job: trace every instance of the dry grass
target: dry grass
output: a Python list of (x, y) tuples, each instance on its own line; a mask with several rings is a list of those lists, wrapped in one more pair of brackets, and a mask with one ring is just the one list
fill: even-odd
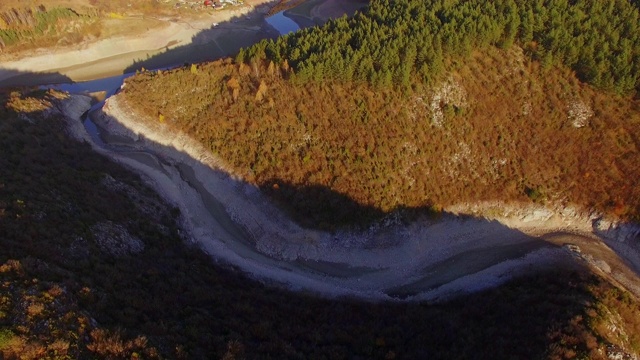
[(130, 36), (136, 34), (140, 34), (150, 30), (151, 29), (159, 29), (168, 26), (168, 23), (151, 18), (130, 18), (120, 19), (108, 18), (101, 21), (101, 31), (100, 38), (106, 38), (120, 36)]
[(0, 4), (0, 11), (5, 11), (14, 8), (29, 8), (37, 6), (41, 4), (51, 8), (56, 7), (66, 7), (74, 9), (80, 9), (86, 7), (94, 7), (91, 0), (50, 0), (44, 1), (22, 0), (3, 0)]
[[(90, 333), (91, 339), (91, 343), (87, 345), (88, 349), (97, 355), (103, 358), (136, 358), (140, 356), (135, 354), (141, 353), (147, 345), (147, 339), (144, 337), (138, 337), (132, 340), (127, 341), (123, 340), (123, 337), (120, 331), (111, 332), (101, 329), (95, 329)], [(150, 358), (154, 358), (157, 356), (150, 356)]]
[[(47, 48), (65, 46), (70, 46), (116, 36), (134, 36), (151, 30), (168, 26), (167, 22), (156, 19), (169, 16), (173, 17), (198, 18), (211, 15), (204, 14), (198, 9), (183, 8), (175, 9), (172, 3), (159, 3), (153, 0), (133, 1), (118, 0), (112, 1), (80, 0), (62, 0), (40, 3), (49, 11), (56, 8), (71, 9), (73, 16), (68, 16), (58, 19), (53, 23), (48, 25), (43, 32), (35, 31), (35, 20), (30, 13), (39, 3), (28, 1), (14, 0), (0, 3), (0, 30), (18, 31), (18, 41), (14, 38), (4, 39), (0, 38), (0, 54), (7, 56), (22, 54), (28, 56), (27, 52), (40, 48)], [(2, 19), (2, 14), (14, 14), (14, 9), (20, 13), (20, 18), (30, 18), (31, 25), (9, 23), (5, 24)]]

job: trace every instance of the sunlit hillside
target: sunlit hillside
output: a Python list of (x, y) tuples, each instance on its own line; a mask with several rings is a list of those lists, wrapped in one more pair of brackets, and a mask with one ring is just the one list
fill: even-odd
[[(300, 84), (287, 80), (294, 72), (272, 64), (240, 65), (222, 62), (167, 72), (142, 74), (128, 81), (124, 95), (131, 106), (162, 129), (183, 131), (205, 144), (245, 180), (255, 183), (276, 198), (292, 207), (306, 225), (348, 222), (403, 208), (425, 208), (436, 210), (451, 204), (484, 200), (532, 201), (554, 205), (574, 204), (584, 209), (594, 209), (629, 219), (638, 217), (640, 194), (635, 180), (640, 176), (638, 157), (640, 115), (637, 102), (626, 97), (600, 92), (580, 82), (570, 70), (560, 67), (542, 69), (538, 63), (527, 58), (517, 46), (509, 50), (489, 49), (474, 52), (463, 60), (451, 60), (434, 85), (413, 91), (374, 87), (360, 82), (346, 83), (335, 80)], [(350, 201), (371, 209), (370, 214), (354, 213)], [(347, 199), (334, 197), (322, 187), (344, 195)]]
[[(0, 89), (0, 359), (637, 359), (640, 354), (640, 308), (638, 283), (640, 202), (640, 14), (637, 0), (498, 1), (373, 0), (365, 11), (243, 49), (235, 57), (159, 71), (141, 70), (87, 120), (92, 98), (44, 89)], [(30, 51), (51, 40), (66, 44), (100, 36), (100, 20), (120, 21), (126, 1), (60, 0), (33, 9), (20, 0), (0, 4), (0, 47)], [(495, 207), (548, 209), (551, 224), (537, 232), (542, 223), (499, 219), (451, 212), (450, 208), (468, 209), (485, 201)], [(154, 1), (140, 1), (127, 14), (146, 12)], [(268, 199), (286, 211), (301, 227), (273, 209)], [(572, 215), (567, 226), (556, 226), (563, 211)], [(383, 218), (396, 220), (391, 227), (378, 226)], [(78, 28), (83, 37), (63, 39)], [(418, 295), (443, 290), (432, 298)], [(70, 10), (72, 3), (87, 11)]]

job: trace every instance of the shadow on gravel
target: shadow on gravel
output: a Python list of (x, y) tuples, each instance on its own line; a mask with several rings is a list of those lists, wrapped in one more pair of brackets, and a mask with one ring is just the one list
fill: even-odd
[[(308, 292), (292, 292), (268, 286), (224, 265), (214, 264), (209, 256), (180, 242), (174, 222), (167, 222), (173, 231), (168, 235), (159, 231), (138, 212), (128, 213), (137, 206), (126, 192), (116, 192), (101, 185), (103, 175), (119, 173), (118, 179), (124, 179), (127, 170), (88, 150), (87, 145), (71, 142), (55, 129), (37, 129), (37, 125), (7, 119), (20, 114), (10, 113), (0, 107), (0, 190), (0, 262), (8, 258), (27, 259), (26, 273), (44, 283), (57, 281), (98, 324), (110, 329), (120, 329), (124, 337), (148, 336), (148, 340), (165, 358), (268, 358), (291, 359), (311, 358), (392, 359), (523, 359), (561, 357), (563, 352), (585, 357), (589, 354), (581, 322), (594, 298), (589, 289), (602, 281), (580, 269), (557, 269), (531, 274), (496, 288), (460, 297), (442, 304), (416, 303), (370, 303), (348, 298), (325, 299)], [(322, 187), (297, 187), (277, 179), (263, 190), (284, 201), (296, 202), (295, 216), (312, 227), (329, 226), (355, 217), (380, 218), (387, 215), (379, 209), (360, 205), (344, 195)], [(146, 244), (145, 252), (115, 260), (93, 251), (79, 261), (64, 261), (63, 251), (69, 251), (71, 245), (63, 243), (82, 235), (91, 240), (87, 227), (106, 218), (131, 228)], [(428, 274), (457, 267), (483, 268), (486, 264), (466, 253), (425, 269), (425, 280), (437, 285)], [(351, 276), (351, 269), (337, 269), (331, 264), (306, 264), (310, 270), (336, 276)], [(527, 236), (498, 223), (468, 217), (460, 220), (485, 222), (486, 227), (516, 236)], [(408, 222), (422, 216), (433, 216), (429, 207), (404, 210)], [(326, 224), (318, 223), (312, 207), (321, 208)], [(478, 252), (481, 259), (495, 257), (495, 251)], [(135, 175), (131, 182), (149, 191)], [(521, 256), (513, 248), (504, 248), (510, 256)], [(396, 291), (400, 297), (414, 289), (402, 288)], [(159, 151), (171, 151), (175, 149), (155, 144)], [(224, 172), (214, 171), (214, 176), (229, 177)], [(248, 185), (238, 180), (234, 186), (241, 188)], [(52, 211), (48, 204), (61, 204)], [(0, 326), (10, 326), (9, 321), (1, 321)], [(35, 206), (42, 206), (43, 218)], [(27, 203), (23, 208), (16, 198)]]
[[(371, 303), (349, 298), (326, 299), (315, 297), (313, 292), (290, 292), (249, 282), (237, 273), (221, 272), (178, 297), (179, 301), (161, 306), (196, 311), (202, 307), (217, 309), (214, 314), (199, 311), (199, 339), (190, 345), (204, 357), (222, 354), (209, 351), (223, 348), (233, 340), (241, 344), (246, 358), (268, 357), (277, 352), (279, 358), (371, 358), (441, 359), (464, 358), (489, 359), (527, 359), (548, 357), (550, 353), (577, 351), (582, 354), (588, 353), (586, 342), (571, 326), (584, 317), (588, 304), (595, 302), (588, 288), (600, 281), (576, 264), (564, 268), (540, 270), (535, 268), (523, 277), (495, 288), (460, 297), (440, 304), (418, 303)], [(276, 191), (287, 191), (292, 198), (316, 197), (318, 203), (324, 198), (334, 202), (326, 210), (340, 212), (341, 206), (356, 213), (367, 212), (381, 216), (380, 210), (360, 206), (345, 196), (320, 187), (302, 188), (280, 184)], [(341, 268), (329, 263), (310, 261), (300, 264), (309, 271), (326, 274), (330, 277), (346, 277), (354, 275), (352, 269)], [(442, 263), (442, 267), (459, 267), (477, 271), (489, 265), (463, 254), (461, 258), (453, 258)], [(500, 223), (469, 217), (459, 217), (460, 223), (479, 221), (489, 228), (523, 238), (529, 237)], [(544, 241), (531, 237), (527, 250), (544, 245)], [(522, 256), (515, 248), (504, 248), (509, 256)], [(213, 170), (212, 175), (231, 179), (224, 172)], [(414, 289), (397, 289), (398, 296), (406, 295)], [(176, 151), (172, 148), (156, 144), (158, 151)], [(234, 188), (240, 189), (248, 185), (236, 180)], [(495, 261), (495, 253), (488, 250), (485, 255)], [(153, 317), (154, 321), (170, 321), (161, 317)], [(198, 302), (194, 304), (193, 292), (197, 293)], [(427, 267), (426, 272), (440, 270)], [(198, 270), (201, 275), (212, 271)], [(203, 339), (216, 339), (213, 343)], [(198, 268), (207, 266), (197, 263)], [(368, 275), (365, 268), (361, 274)]]
[(287, 210), (289, 216), (302, 225), (308, 228), (327, 230), (334, 230), (343, 226), (356, 224), (364, 226), (373, 221), (382, 219), (386, 214), (376, 207), (363, 205), (353, 200), (349, 196), (333, 191), (325, 186), (297, 186), (282, 179), (272, 179), (267, 185), (261, 186), (261, 191), (273, 198), (282, 208)]
[[(383, 293), (397, 300), (420, 295), (441, 286), (491, 268), (506, 261), (520, 259), (534, 251), (558, 246), (507, 227), (499, 222), (470, 216), (459, 216), (444, 212), (435, 212), (430, 206), (394, 209), (390, 212), (360, 203), (346, 195), (324, 186), (297, 186), (282, 180), (274, 180), (259, 188), (197, 159), (180, 149), (190, 142), (172, 132), (162, 123), (140, 120), (148, 129), (143, 131), (158, 134), (167, 145), (145, 138), (137, 144), (131, 157), (118, 148), (118, 153), (165, 174), (153, 173), (154, 183), (176, 185), (182, 198), (189, 199), (187, 211), (193, 224), (208, 224), (205, 230), (196, 226), (195, 232), (212, 231), (211, 239), (197, 238), (210, 249), (209, 243), (221, 243), (241, 256), (234, 264), (252, 271), (257, 276), (254, 263), (258, 262), (273, 271), (272, 279), (301, 287), (298, 275), (315, 281), (319, 278), (339, 278), (339, 282), (327, 287), (305, 284), (310, 291), (344, 294), (349, 293), (363, 294), (361, 284), (381, 298)], [(106, 126), (117, 132), (128, 132), (117, 119), (101, 110), (92, 117), (99, 126)], [(528, 273), (544, 270), (557, 263), (554, 258), (548, 261), (534, 261)], [(302, 230), (290, 225), (287, 216), (292, 217), (302, 228), (329, 231), (324, 233)], [(117, 100), (118, 112), (128, 113), (126, 106)], [(234, 258), (223, 254), (211, 254), (225, 261)], [(485, 280), (469, 288), (482, 289)], [(165, 187), (161, 191), (175, 193), (175, 188)], [(332, 253), (345, 254), (342, 258), (333, 258)], [(277, 206), (268, 205), (266, 200), (275, 200)], [(435, 296), (446, 297), (450, 289)], [(497, 285), (506, 280), (490, 280)], [(141, 160), (140, 152), (150, 155)], [(131, 88), (125, 87), (122, 96)], [(176, 171), (180, 176), (168, 174)], [(193, 148), (196, 153), (204, 150)]]
[(3, 69), (0, 63), (0, 77), (4, 80), (0, 80), (0, 88), (28, 86), (37, 86), (43, 84), (50, 84), (69, 83), (73, 81), (70, 78), (58, 72), (29, 72), (10, 69)]
[[(248, 13), (199, 31), (189, 44), (170, 48), (168, 43), (166, 50), (144, 59), (139, 59), (124, 69), (123, 74), (131, 74), (142, 69), (162, 69), (182, 66), (185, 64), (205, 62), (235, 55), (240, 48), (251, 46), (263, 39), (275, 38), (280, 35), (277, 30), (267, 23), (263, 18), (278, 1), (274, 1), (255, 7)], [(60, 84), (73, 82), (69, 77), (57, 72), (42, 72), (38, 73), (17, 71), (10, 69), (3, 69), (0, 65), (0, 82), (0, 87), (21, 86), (36, 86), (46, 84)], [(311, 19), (300, 14), (310, 10), (302, 9), (297, 12), (287, 11), (287, 15), (294, 19), (302, 28), (318, 25), (324, 22), (319, 19)], [(360, 0), (351, 1), (362, 6), (368, 1)], [(309, 7), (303, 1), (301, 7)], [(345, 9), (352, 10), (350, 6), (346, 6)], [(184, 26), (191, 26), (186, 22)], [(287, 8), (286, 3), (283, 8)]]
[(192, 39), (190, 44), (175, 47), (145, 59), (140, 59), (125, 69), (123, 73), (131, 73), (143, 69), (155, 69), (179, 66), (185, 63), (195, 63), (211, 61), (236, 54), (240, 48), (249, 46), (263, 39), (274, 38), (280, 35), (261, 18), (276, 1), (272, 2), (258, 6), (244, 15), (236, 16), (229, 20), (199, 31)]

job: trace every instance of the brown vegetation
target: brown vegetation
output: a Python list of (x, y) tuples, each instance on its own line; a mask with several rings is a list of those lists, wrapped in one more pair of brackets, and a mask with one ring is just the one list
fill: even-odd
[[(267, 287), (233, 270), (213, 264), (210, 256), (181, 242), (175, 221), (176, 211), (165, 204), (133, 174), (90, 151), (87, 145), (69, 140), (55, 110), (55, 94), (39, 91), (28, 94), (10, 92), (0, 95), (4, 105), (10, 97), (26, 106), (0, 106), (0, 253), (0, 356), (6, 359), (174, 358), (178, 359), (245, 358), (309, 359), (332, 358), (423, 358), (440, 359), (463, 358), (558, 358), (583, 357), (603, 358), (612, 345), (629, 353), (638, 352), (639, 303), (629, 295), (587, 273), (559, 271), (516, 280), (499, 288), (460, 298), (445, 304), (369, 304), (346, 299), (328, 300)], [(99, 249), (91, 230), (95, 224), (111, 220), (145, 242), (144, 252), (115, 258)], [(612, 324), (621, 331), (611, 332)]]
[(43, 47), (49, 47), (53, 45), (66, 45), (78, 43), (86, 38), (94, 38), (100, 35), (100, 27), (98, 13), (96, 9), (84, 9), (80, 12), (67, 8), (47, 8), (43, 5), (36, 7), (11, 8), (0, 12), (0, 52), (16, 52)]
[[(319, 192), (311, 199), (296, 192), (278, 190), (283, 188), (322, 187), (364, 206), (386, 212), (404, 208), (436, 208), (457, 203), (485, 200), (517, 201), (526, 200), (564, 204), (571, 203), (628, 218), (638, 219), (640, 212), (640, 189), (635, 184), (640, 175), (638, 159), (640, 116), (638, 101), (599, 92), (580, 82), (571, 71), (561, 68), (540, 69), (538, 63), (525, 58), (518, 47), (508, 50), (491, 49), (474, 53), (464, 62), (453, 59), (445, 65), (448, 73), (428, 89), (416, 83), (411, 91), (329, 80), (303, 83), (287, 80), (293, 73), (286, 64), (236, 65), (226, 60), (199, 66), (197, 74), (184, 69), (144, 73), (129, 79), (123, 96), (135, 111), (156, 122), (160, 113), (166, 118), (162, 126), (171, 131), (182, 131), (209, 147), (213, 153), (229, 164), (236, 175), (261, 187), (294, 210), (292, 214), (315, 214), (313, 219), (297, 219), (309, 224), (345, 222), (342, 201), (325, 197)], [(438, 98), (443, 83), (458, 88), (465, 94), (464, 104)], [(575, 104), (583, 104), (594, 113), (580, 128), (574, 124)], [(352, 214), (347, 222), (363, 218), (363, 214)]]

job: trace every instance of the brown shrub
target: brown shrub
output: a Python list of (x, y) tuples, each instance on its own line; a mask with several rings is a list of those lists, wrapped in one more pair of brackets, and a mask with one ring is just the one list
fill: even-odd
[[(479, 200), (526, 201), (572, 203), (629, 218), (637, 218), (640, 211), (640, 189), (634, 183), (640, 176), (640, 167), (637, 163), (640, 125), (640, 115), (634, 102), (628, 99), (599, 93), (582, 84), (567, 69), (553, 69), (543, 72), (516, 50), (494, 50), (472, 54), (471, 59), (448, 69), (467, 95), (466, 106), (432, 102), (438, 86), (427, 88), (415, 83), (413, 92), (392, 88), (373, 88), (366, 84), (329, 81), (302, 84), (267, 75), (267, 63), (260, 69), (242, 72), (227, 60), (203, 65), (197, 80), (185, 69), (171, 70), (169, 76), (158, 77), (153, 74), (141, 74), (129, 80), (123, 97), (138, 112), (153, 117), (159, 111), (171, 118), (170, 131), (183, 131), (202, 143), (210, 144), (211, 150), (225, 161), (236, 175), (263, 188), (271, 189), (274, 183), (285, 183), (294, 188), (323, 187), (331, 192), (317, 192), (324, 197), (308, 201), (296, 192), (270, 191), (278, 200), (295, 208), (347, 198), (363, 207), (373, 207), (385, 213), (400, 208), (426, 208)], [(574, 128), (569, 120), (570, 103), (578, 100), (592, 106), (594, 115), (585, 128)], [(315, 222), (336, 221), (326, 209), (314, 208), (305, 212), (316, 214)], [(443, 127), (432, 126), (432, 106), (440, 107), (444, 115)], [(269, 101), (261, 101), (267, 90)]]

